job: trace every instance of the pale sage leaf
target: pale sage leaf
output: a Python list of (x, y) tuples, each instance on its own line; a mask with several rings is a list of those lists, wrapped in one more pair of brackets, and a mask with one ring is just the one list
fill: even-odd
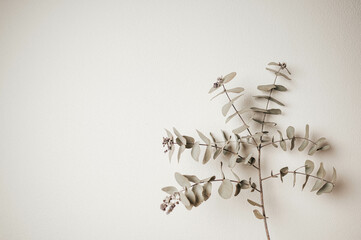
[(192, 158), (196, 161), (199, 161), (200, 149), (199, 142), (195, 142), (192, 148), (191, 153)]
[(223, 83), (227, 83), (231, 81), (236, 75), (236, 72), (232, 72), (228, 74), (224, 77), (223, 78)]
[(223, 198), (226, 199), (232, 198), (231, 197), (233, 193), (233, 185), (229, 179), (224, 179), (218, 190), (219, 195)]
[(249, 199), (247, 199), (248, 203), (252, 205), (253, 206), (261, 207), (262, 209), (262, 205), (253, 201)]
[(313, 172), (314, 168), (314, 163), (310, 160), (306, 160), (305, 163), (305, 174), (309, 175), (310, 174)]
[(211, 147), (212, 146), (208, 145), (205, 151), (203, 159), (203, 164), (206, 164), (211, 158), (212, 153), (211, 148)]
[(196, 130), (199, 136), (205, 143), (209, 145), (210, 143), (211, 145), (211, 143), (210, 139), (203, 134), (203, 133), (198, 130)]
[(242, 125), (242, 126), (237, 128), (231, 131), (235, 134), (238, 134), (243, 132), (244, 131), (249, 128), (249, 126), (245, 124), (246, 125)]
[(175, 178), (178, 184), (184, 188), (186, 187), (190, 187), (191, 185), (189, 181), (186, 177), (181, 174), (177, 172), (175, 172)]
[(253, 212), (256, 217), (256, 218), (260, 219), (264, 219), (264, 216), (256, 209), (254, 210), (253, 211)]
[(329, 183), (325, 183), (317, 192), (317, 195), (320, 195), (324, 193), (328, 193), (332, 192), (333, 188), (333, 184)]
[(210, 182), (208, 182), (204, 184), (203, 187), (203, 194), (202, 192), (204, 199), (204, 201), (208, 200), (211, 195), (212, 187), (212, 183)]
[(290, 139), (292, 139), (294, 137), (295, 129), (293, 126), (289, 126), (286, 130), (287, 137)]
[(163, 191), (171, 195), (176, 192), (178, 192), (178, 189), (176, 187), (172, 186), (166, 186), (168, 187), (163, 187), (162, 190)]

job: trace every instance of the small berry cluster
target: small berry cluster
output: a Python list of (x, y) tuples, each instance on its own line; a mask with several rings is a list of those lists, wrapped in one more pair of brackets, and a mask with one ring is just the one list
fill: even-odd
[(216, 88), (220, 87), (223, 83), (224, 80), (223, 77), (218, 77), (217, 80), (218, 81), (214, 83), (213, 86), (215, 88)]
[(176, 206), (177, 205), (179, 204), (180, 198), (179, 194), (180, 193), (176, 192), (171, 195), (167, 196), (163, 201), (164, 202), (160, 205), (160, 209), (163, 211), (166, 211), (166, 214), (168, 214), (172, 212)]
[(166, 145), (167, 149), (163, 152), (165, 153), (172, 149), (174, 143), (172, 139), (170, 138), (163, 137), (163, 147), (165, 147)]

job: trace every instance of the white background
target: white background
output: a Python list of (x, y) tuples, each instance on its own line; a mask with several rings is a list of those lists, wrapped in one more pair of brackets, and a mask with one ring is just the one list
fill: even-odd
[[(175, 126), (184, 134), (196, 136), (195, 128), (205, 132), (213, 131), (220, 137), (220, 129), (231, 130), (240, 123), (235, 119), (226, 125), (220, 109), (226, 102), (224, 95), (211, 102), (207, 92), (217, 77), (235, 71), (239, 74), (229, 85), (246, 87), (247, 93), (238, 104), (255, 104), (261, 107), (264, 103), (252, 101), (257, 85), (272, 82), (273, 76), (263, 69), (269, 61), (286, 61), (292, 73), (293, 81), (279, 80), (290, 90), (276, 96), (286, 104), (282, 116), (275, 118), (283, 132), (289, 124), (295, 126), (298, 134), (303, 135), (305, 123), (310, 123), (311, 138), (327, 137), (333, 149), (310, 157), (305, 153), (271, 150), (265, 159), (265, 175), (287, 165), (292, 168), (302, 165), (306, 158), (318, 163), (323, 160), (329, 178), (333, 165), (338, 169), (339, 180), (333, 193), (320, 196), (309, 192), (312, 184), (301, 191), (303, 179), (299, 178), (296, 187), (292, 189), (292, 176), (287, 176), (283, 185), (276, 179), (265, 182), (265, 199), (272, 239), (361, 239), (361, 233), (361, 146), (360, 102), (361, 78), (361, 1), (63, 1), (11, 1), (1, 0), (0, 5), (0, 240), (141, 239), (266, 239), (262, 222), (254, 217), (247, 198), (258, 201), (258, 194), (245, 192), (230, 200), (220, 199), (214, 183), (214, 193), (210, 200), (189, 212), (183, 206), (177, 207), (169, 217), (159, 210), (159, 205), (164, 197), (161, 187), (176, 184), (173, 175), (175, 171), (187, 174), (195, 174), (202, 178), (215, 174), (220, 178), (219, 165), (215, 160), (205, 166), (192, 160), (187, 151), (179, 164), (174, 160), (170, 165), (161, 145), (164, 129)], [(255, 176), (252, 168), (241, 168), (236, 170), (242, 177)]]

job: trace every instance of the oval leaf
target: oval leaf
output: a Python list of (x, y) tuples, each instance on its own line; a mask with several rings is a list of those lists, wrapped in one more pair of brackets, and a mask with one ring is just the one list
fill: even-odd
[(212, 146), (208, 145), (204, 154), (203, 160), (203, 164), (206, 164), (211, 158), (212, 150), (211, 152), (211, 147)]
[(175, 178), (178, 184), (183, 187), (190, 187), (191, 185), (188, 179), (181, 174), (177, 172), (175, 174)]
[(333, 186), (334, 185), (330, 183), (326, 183), (317, 191), (317, 195), (320, 195), (324, 193), (328, 193), (332, 192)]
[(289, 139), (293, 139), (295, 131), (295, 128), (291, 126), (289, 126), (286, 131), (287, 136)]
[(231, 81), (236, 75), (236, 72), (232, 72), (228, 74), (223, 78), (223, 83), (227, 83)]
[(264, 219), (264, 216), (256, 209), (254, 210), (253, 211), (253, 212), (256, 217), (256, 218), (260, 219)]
[(178, 192), (178, 189), (176, 187), (172, 186), (168, 186), (163, 188), (162, 187), (162, 191), (163, 191), (167, 193), (172, 195), (173, 193)]
[(195, 142), (192, 148), (191, 153), (192, 158), (196, 161), (199, 161), (200, 149), (199, 142)]
[(223, 198), (226, 199), (232, 198), (231, 197), (233, 193), (233, 185), (229, 179), (224, 179), (218, 190), (219, 195)]

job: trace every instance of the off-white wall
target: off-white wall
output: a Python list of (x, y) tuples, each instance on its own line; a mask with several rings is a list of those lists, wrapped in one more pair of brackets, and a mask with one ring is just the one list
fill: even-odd
[[(187, 151), (179, 165), (175, 161), (169, 164), (160, 144), (166, 128), (176, 127), (185, 134), (196, 136), (195, 128), (205, 132), (232, 129), (239, 123), (235, 120), (226, 126), (220, 110), (226, 99), (222, 98), (209, 102), (208, 90), (217, 77), (233, 71), (239, 74), (232, 84), (244, 86), (247, 91), (246, 99), (256, 92), (256, 85), (272, 81), (272, 76), (263, 69), (269, 61), (287, 61), (294, 81), (282, 83), (291, 90), (279, 96), (287, 105), (282, 116), (277, 118), (283, 131), (289, 124), (295, 126), (298, 133), (303, 134), (304, 125), (309, 122), (313, 137), (326, 136), (333, 147), (331, 151), (309, 158), (316, 162), (323, 161), (328, 172), (335, 166), (339, 174), (339, 181), (333, 193), (317, 196), (307, 190), (300, 192), (303, 179), (292, 189), (292, 178), (288, 177), (282, 185), (277, 179), (265, 183), (266, 204), (272, 239), (361, 239), (361, 159), (360, 91), (361, 87), (361, 1), (68, 1), (1, 1), (0, 6), (0, 240), (141, 239), (265, 239), (262, 221), (255, 219), (251, 208), (246, 202), (246, 198), (259, 199), (257, 194), (242, 193), (239, 197), (224, 201), (214, 192), (213, 198), (190, 212), (179, 206), (168, 217), (158, 209), (164, 195), (159, 188), (176, 183), (172, 176), (175, 171), (206, 177), (216, 173), (220, 177), (218, 164), (213, 162), (205, 166), (193, 161)], [(265, 160), (267, 169), (278, 169), (286, 165), (293, 167), (301, 165), (308, 156), (304, 153), (274, 151)], [(253, 169), (237, 169), (238, 173), (245, 177), (252, 173)]]

